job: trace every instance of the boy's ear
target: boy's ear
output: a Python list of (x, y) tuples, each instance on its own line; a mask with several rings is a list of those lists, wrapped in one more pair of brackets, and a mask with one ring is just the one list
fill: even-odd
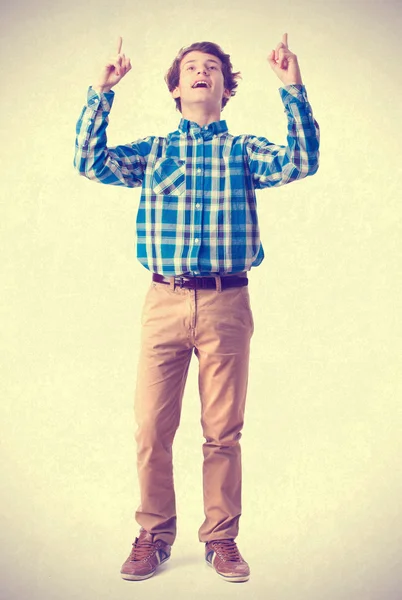
[(171, 94), (175, 99), (180, 97), (180, 92), (178, 87), (176, 87), (171, 93)]
[(230, 90), (226, 89), (225, 88), (223, 95), (225, 97), (229, 99), (231, 96), (231, 94)]

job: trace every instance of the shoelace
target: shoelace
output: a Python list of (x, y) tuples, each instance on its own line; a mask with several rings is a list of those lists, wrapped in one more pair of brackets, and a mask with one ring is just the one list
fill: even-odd
[(230, 561), (241, 562), (242, 559), (238, 550), (237, 546), (235, 542), (230, 540), (224, 540), (220, 541), (214, 541), (212, 546), (216, 552), (223, 560)]
[(130, 560), (135, 561), (139, 561), (144, 559), (150, 556), (155, 549), (154, 543), (146, 541), (142, 539), (137, 538), (133, 544), (133, 548), (130, 556)]

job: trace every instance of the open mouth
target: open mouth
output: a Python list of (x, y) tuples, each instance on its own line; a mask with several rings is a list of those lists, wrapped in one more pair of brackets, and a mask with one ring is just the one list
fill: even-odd
[(194, 83), (192, 87), (193, 89), (198, 88), (207, 88), (209, 87), (207, 82), (205, 81), (198, 81)]

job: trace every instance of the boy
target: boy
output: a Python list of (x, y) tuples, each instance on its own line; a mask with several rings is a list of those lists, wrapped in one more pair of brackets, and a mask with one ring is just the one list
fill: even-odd
[(165, 78), (170, 92), (182, 117), (177, 130), (166, 137), (151, 136), (126, 145), (107, 148), (106, 128), (115, 93), (110, 90), (131, 68), (130, 59), (120, 52), (123, 39), (119, 38), (117, 55), (106, 65), (97, 85), (89, 88), (87, 105), (83, 109), (78, 122), (74, 165), (80, 174), (100, 183), (143, 188), (137, 216), (137, 257), (153, 276), (143, 307), (141, 346), (135, 400), (137, 463), (141, 500), (135, 518), (141, 527), (130, 554), (121, 569), (122, 578), (139, 581), (152, 576), (159, 565), (169, 559), (176, 534), (176, 513), (172, 459), (173, 439), (179, 424), (182, 399), (189, 365), (193, 350), (199, 361), (199, 385), (203, 434), (203, 494), (205, 519), (198, 532), (200, 542), (205, 543), (205, 561), (226, 581), (248, 581), (251, 571), (236, 546), (241, 510), (241, 431), (243, 426), (248, 374), (250, 340), (253, 332), (253, 319), (249, 300), (247, 272), (263, 261), (256, 208), (255, 189), (283, 185), (315, 173), (318, 169), (319, 147), (319, 126), (313, 117), (295, 54), (290, 51), (285, 33), (282, 40), (268, 57), (269, 64), (283, 84), (280, 93), (288, 119), (288, 146), (274, 145), (265, 138), (248, 135), (232, 136), (220, 116), (225, 105), (236, 92), (238, 73), (233, 72), (230, 58), (216, 43), (200, 42), (180, 50)]

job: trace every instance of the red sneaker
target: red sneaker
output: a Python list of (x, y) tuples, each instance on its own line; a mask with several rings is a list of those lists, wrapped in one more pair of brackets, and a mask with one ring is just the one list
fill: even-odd
[(123, 579), (130, 580), (143, 580), (153, 576), (158, 566), (165, 562), (170, 558), (171, 550), (171, 546), (161, 540), (153, 541), (154, 535), (141, 528), (139, 537), (136, 537), (135, 541), (132, 545), (133, 547), (129, 556), (122, 566), (120, 573)]
[(244, 582), (248, 580), (250, 576), (250, 571), (249, 566), (240, 553), (234, 540), (224, 539), (210, 541), (205, 544), (205, 559), (208, 565), (214, 568), (217, 573), (225, 580), (231, 582)]

